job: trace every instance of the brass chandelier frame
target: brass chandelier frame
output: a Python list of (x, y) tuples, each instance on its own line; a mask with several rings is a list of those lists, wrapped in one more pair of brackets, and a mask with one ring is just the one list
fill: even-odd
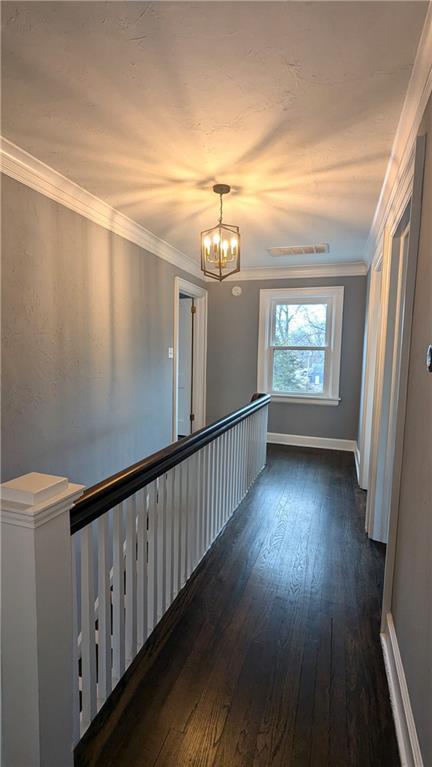
[[(206, 276), (221, 281), (231, 275), (240, 271), (240, 232), (238, 226), (227, 224), (223, 222), (223, 195), (228, 194), (231, 190), (231, 186), (224, 184), (217, 184), (213, 186), (213, 191), (220, 196), (220, 213), (217, 225), (201, 232), (201, 269)], [(235, 267), (229, 271), (225, 271), (231, 262), (234, 262)], [(223, 232), (231, 235), (230, 241), (223, 238)], [(209, 264), (215, 264), (214, 272), (209, 269)]]

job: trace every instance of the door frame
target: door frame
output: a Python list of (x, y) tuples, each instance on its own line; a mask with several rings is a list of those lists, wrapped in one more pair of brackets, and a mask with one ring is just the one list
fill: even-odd
[[(369, 292), (365, 332), (365, 343), (360, 412), (358, 447), (358, 482), (360, 487), (367, 491), (369, 487), (369, 474), (372, 440), (374, 391), (377, 369), (377, 353), (379, 342), (379, 328), (381, 320), (382, 261), (384, 256), (381, 242), (370, 269)], [(364, 526), (367, 531), (367, 518)]]
[(414, 307), (415, 290), (422, 210), (422, 201), (426, 140), (426, 136), (422, 135), (417, 138), (415, 149), (415, 162), (411, 201), (410, 234), (405, 292), (404, 314), (402, 323), (400, 359), (399, 386), (395, 417), (395, 445), (391, 483), (388, 542), (386, 556), (383, 593), (381, 630), (385, 633), (387, 625), (387, 615), (391, 613), (394, 571), (396, 550), (403, 452), (407, 399), (412, 323)]
[(367, 532), (373, 540), (388, 543), (389, 501), (393, 463), (393, 446), (390, 441), (390, 435), (395, 433), (395, 421), (399, 383), (399, 370), (395, 364), (395, 353), (400, 347), (402, 326), (396, 322), (403, 314), (405, 302), (407, 268), (409, 253), (405, 253), (404, 244), (409, 236), (411, 209), (411, 201), (409, 197), (402, 212), (387, 233), (386, 242), (387, 246), (382, 279), (383, 297), (377, 359), (378, 373), (374, 393), (373, 442), (369, 491), (367, 502)]
[(179, 306), (180, 294), (193, 298), (196, 311), (194, 318), (193, 378), (194, 401), (193, 405), (195, 418), (194, 427), (195, 431), (203, 427), (206, 420), (206, 378), (207, 356), (207, 315), (208, 293), (206, 289), (179, 277), (175, 277), (174, 284), (173, 329), (173, 368), (172, 419), (172, 438), (173, 442), (177, 441), (178, 401), (179, 324)]
[[(366, 514), (366, 528), (370, 538), (387, 542), (393, 520), (393, 497), (395, 482), (399, 488), (400, 476), (397, 470), (397, 444), (393, 460), (393, 471), (385, 477), (386, 485), (380, 497), (390, 499), (389, 506), (388, 524), (384, 532), (380, 515), (382, 511), (376, 507), (378, 451), (384, 429), (387, 434), (392, 430), (396, 435), (396, 440), (400, 438), (398, 423), (401, 417), (401, 407), (405, 420), (406, 382), (404, 378), (406, 361), (404, 356), (409, 356), (409, 343), (406, 338), (410, 330), (413, 306), (413, 294), (416, 270), (421, 208), (421, 186), (419, 191), (419, 177), (423, 178), (424, 155), (425, 145), (424, 136), (417, 139), (408, 172), (399, 188), (387, 221), (383, 237), (383, 270), (381, 300), (381, 319), (377, 352), (374, 392), (374, 408), (372, 424), (372, 442), (370, 452), (369, 485)], [(410, 236), (407, 260), (407, 267), (402, 294), (403, 316), (399, 338), (392, 338), (392, 349), (388, 349), (388, 323), (394, 319), (388, 316), (390, 306), (395, 302), (396, 296), (391, 293), (392, 288), (397, 289), (398, 283), (391, 280), (395, 264), (394, 237), (405, 212), (411, 201), (410, 224)], [(389, 394), (389, 400), (385, 407), (390, 417), (394, 419), (392, 424), (384, 422), (383, 393), (384, 378), (387, 372), (386, 365), (393, 365), (393, 350), (397, 342), (401, 347), (401, 365)]]

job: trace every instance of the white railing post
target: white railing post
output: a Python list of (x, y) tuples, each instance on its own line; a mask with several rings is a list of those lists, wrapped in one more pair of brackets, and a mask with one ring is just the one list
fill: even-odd
[(69, 511), (74, 502), (83, 493), (83, 486), (69, 483), (65, 478), (36, 473), (30, 473), (1, 485), (2, 614), (1, 619), (2, 675), (2, 707), (3, 767), (70, 767), (73, 763), (73, 680), (75, 676), (73, 666), (73, 605), (71, 541)]

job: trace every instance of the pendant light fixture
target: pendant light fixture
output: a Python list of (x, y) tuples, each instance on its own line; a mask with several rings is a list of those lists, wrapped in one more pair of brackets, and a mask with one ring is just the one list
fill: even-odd
[(205, 275), (221, 281), (230, 275), (240, 271), (240, 238), (239, 227), (223, 223), (223, 195), (231, 192), (231, 186), (224, 184), (217, 184), (213, 186), (213, 191), (220, 196), (220, 213), (218, 222), (216, 226), (201, 232), (201, 268)]

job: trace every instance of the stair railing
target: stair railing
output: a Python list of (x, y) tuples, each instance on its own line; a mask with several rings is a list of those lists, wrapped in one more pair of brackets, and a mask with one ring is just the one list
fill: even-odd
[(3, 607), (2, 633), (4, 666), (2, 715), (5, 765), (71, 767), (75, 746), (248, 491), (266, 462), (268, 395), (255, 394), (249, 404), (88, 489), (70, 483), (64, 478), (32, 473), (2, 485)]

